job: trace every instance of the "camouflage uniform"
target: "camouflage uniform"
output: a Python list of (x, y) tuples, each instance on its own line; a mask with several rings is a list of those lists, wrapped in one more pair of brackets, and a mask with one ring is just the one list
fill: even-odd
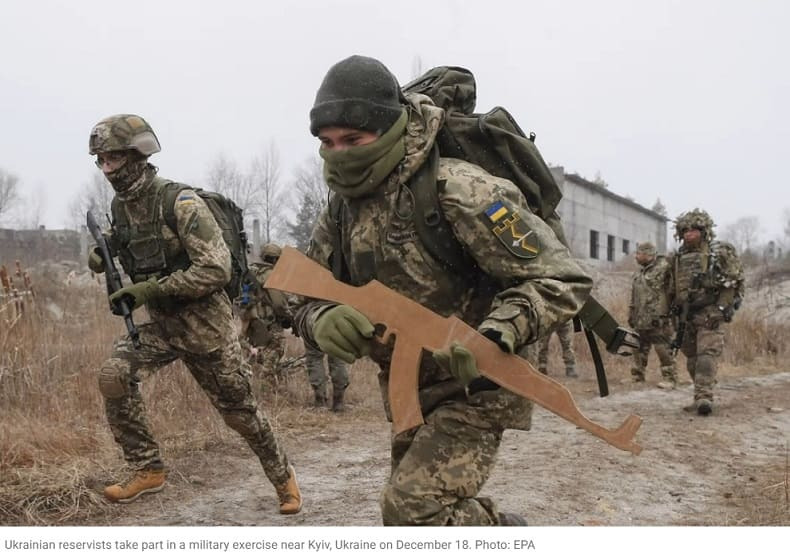
[[(566, 376), (571, 377), (577, 376), (575, 368), (575, 356), (572, 343), (573, 337), (573, 321), (568, 321), (555, 331), (560, 341), (562, 352), (562, 357), (565, 367)], [(551, 334), (541, 337), (539, 342), (538, 361), (538, 369), (542, 374), (547, 374), (549, 345)]]
[(343, 361), (335, 357), (327, 356), (321, 351), (305, 343), (305, 363), (309, 382), (315, 393), (315, 407), (325, 407), (327, 402), (326, 371), (324, 362), (326, 358), (333, 391), (333, 408), (337, 405), (339, 410), (343, 400), (343, 394), (349, 383), (349, 374), (348, 365)]
[(676, 238), (682, 240), (685, 231), (691, 229), (702, 230), (702, 240), (697, 247), (689, 246), (684, 242), (672, 260), (674, 305), (681, 318), (685, 315), (685, 328), (681, 349), (687, 359), (687, 369), (694, 382), (694, 405), (701, 414), (708, 414), (713, 403), (717, 371), (717, 359), (722, 353), (724, 342), (723, 323), (730, 321), (734, 312), (740, 305), (744, 292), (744, 282), (743, 269), (733, 246), (729, 243), (714, 241), (713, 222), (707, 213), (697, 208), (679, 216), (676, 221)]
[[(142, 377), (180, 358), (206, 393), (227, 424), (241, 435), (258, 457), (268, 478), (279, 489), (290, 481), (288, 459), (277, 442), (268, 421), (258, 407), (250, 386), (250, 372), (236, 336), (231, 304), (223, 287), (231, 277), (230, 254), (214, 217), (205, 202), (192, 190), (186, 188), (177, 195), (174, 207), (176, 230), (166, 223), (160, 192), (167, 181), (156, 176), (156, 168), (147, 162), (147, 156), (159, 150), (158, 142), (143, 119), (132, 115), (118, 115), (99, 122), (91, 136), (91, 155), (118, 151), (112, 141), (123, 140), (136, 129), (147, 129), (145, 136), (156, 146), (121, 145), (138, 151), (118, 173), (106, 174), (116, 190), (113, 206), (114, 226), (108, 234), (112, 249), (135, 284), (156, 279), (161, 296), (146, 304), (151, 322), (139, 326), (141, 348), (135, 349), (127, 335), (115, 341), (110, 358), (100, 368), (98, 380), (110, 427), (129, 465), (136, 470), (164, 468), (159, 448), (149, 429), (139, 385)], [(119, 184), (138, 167), (140, 175), (121, 189)], [(169, 261), (187, 261), (184, 267), (174, 270), (169, 266)], [(118, 227), (118, 211), (123, 211), (125, 225)]]
[[(445, 113), (423, 95), (407, 95), (409, 117), (405, 133), (406, 154), (399, 165), (370, 196), (343, 199), (342, 220), (337, 224), (325, 209), (314, 229), (308, 256), (331, 269), (331, 256), (338, 233), (351, 284), (360, 286), (373, 278), (443, 316), (455, 315), (474, 327), (491, 318), (513, 326), (517, 347), (533, 342), (576, 314), (585, 302), (592, 283), (544, 221), (532, 213), (518, 188), (507, 180), (491, 176), (479, 167), (457, 159), (440, 158), (438, 178), (445, 185), (438, 190), (441, 206), (456, 235), (477, 264), (451, 272), (429, 254), (415, 229), (405, 185), (428, 160)], [(420, 361), (419, 392), (425, 424), (392, 437), (390, 478), (380, 498), (384, 525), (496, 525), (504, 521), (492, 500), (477, 495), (490, 475), (505, 428), (530, 429), (532, 403), (482, 378), (472, 383), (467, 390), (428, 355)], [(510, 243), (497, 239), (488, 213), (492, 208), (520, 216), (537, 241), (534, 254), (511, 250)], [(304, 304), (295, 315), (295, 327), (308, 344), (314, 344), (313, 329), (316, 320), (331, 304), (315, 301)], [(389, 419), (388, 381), (391, 359), (392, 351), (376, 343), (370, 357), (381, 367), (379, 378), (386, 412)]]
[[(264, 378), (275, 382), (282, 379), (282, 370), (280, 366), (285, 350), (284, 325), (289, 328), (291, 318), (287, 299), (283, 293), (275, 290), (267, 290), (259, 286), (245, 297), (244, 293), (238, 301), (241, 324), (241, 340), (243, 345), (259, 349), (255, 359), (260, 364)], [(252, 263), (249, 268), (254, 274), (259, 285), (264, 284), (274, 265), (270, 262)]]
[(637, 255), (643, 254), (645, 262), (640, 262), (641, 268), (635, 272), (632, 278), (632, 287), (628, 323), (640, 335), (639, 349), (634, 352), (634, 364), (630, 371), (635, 382), (644, 382), (649, 353), (652, 345), (660, 361), (663, 381), (659, 386), (674, 388), (677, 383), (677, 378), (674, 357), (671, 351), (670, 344), (673, 334), (670, 316), (670, 294), (671, 268), (665, 257), (656, 255), (656, 248), (651, 244), (645, 243), (638, 246)]

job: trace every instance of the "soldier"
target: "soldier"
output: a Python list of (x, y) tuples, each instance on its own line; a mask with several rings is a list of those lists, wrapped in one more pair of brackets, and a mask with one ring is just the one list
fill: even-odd
[(740, 306), (744, 292), (744, 279), (742, 267), (733, 246), (729, 243), (714, 241), (713, 222), (707, 212), (697, 208), (677, 216), (675, 238), (683, 242), (672, 261), (674, 310), (678, 317), (677, 327), (681, 350), (687, 358), (687, 369), (694, 383), (694, 403), (684, 408), (688, 411), (696, 410), (699, 415), (708, 415), (712, 412), (717, 371), (717, 359), (722, 353), (724, 342), (723, 324), (731, 321), (734, 313)]
[[(310, 113), (310, 130), (320, 140), (325, 180), (342, 207), (336, 220), (329, 207), (322, 212), (314, 229), (307, 255), (326, 267), (333, 268), (345, 282), (358, 286), (373, 278), (443, 316), (456, 315), (511, 353), (544, 335), (580, 310), (593, 284), (546, 224), (531, 212), (520, 190), (508, 180), (494, 177), (477, 166), (458, 159), (434, 157), (436, 137), (444, 121), (444, 111), (424, 95), (402, 93), (395, 77), (379, 60), (354, 55), (332, 66), (323, 80)], [(384, 525), (524, 525), (524, 518), (516, 514), (499, 512), (495, 500), (477, 496), (491, 472), (505, 428), (529, 429), (533, 404), (479, 375), (473, 354), (458, 343), (421, 360), (418, 392), (426, 424), (393, 436), (391, 443), (391, 476), (379, 499)], [(387, 388), (392, 354), (391, 349), (372, 342), (375, 327), (353, 307), (314, 300), (305, 303), (295, 314), (295, 327), (307, 343), (349, 363), (367, 354), (382, 368), (379, 377), (387, 413)], [(421, 179), (426, 187), (437, 187), (442, 210), (474, 263), (450, 270), (430, 255), (413, 226), (411, 186)], [(497, 221), (514, 223), (511, 232), (523, 241), (499, 237), (493, 232)]]
[[(575, 356), (572, 344), (573, 325), (572, 321), (568, 321), (555, 331), (560, 341), (562, 352), (562, 357), (565, 367), (565, 376), (571, 378), (577, 378), (578, 375), (575, 369)], [(542, 374), (547, 374), (549, 343), (551, 334), (545, 336), (539, 341), (538, 364), (538, 369)]]
[[(125, 299), (133, 310), (145, 305), (152, 320), (139, 326), (140, 349), (136, 349), (126, 335), (115, 342), (111, 355), (99, 371), (99, 389), (105, 400), (106, 415), (115, 439), (133, 472), (128, 479), (104, 488), (105, 497), (114, 502), (130, 502), (142, 494), (161, 491), (165, 481), (165, 468), (160, 450), (148, 427), (139, 385), (143, 369), (153, 371), (180, 358), (228, 424), (244, 438), (259, 459), (268, 478), (276, 488), (280, 513), (295, 514), (301, 509), (301, 496), (293, 469), (251, 393), (249, 369), (236, 336), (230, 300), (223, 288), (231, 276), (231, 255), (213, 215), (201, 197), (184, 185), (174, 200), (175, 229), (164, 220), (163, 192), (170, 182), (157, 176), (157, 168), (148, 162), (149, 156), (160, 151), (159, 142), (149, 124), (139, 116), (123, 114), (102, 119), (90, 132), (89, 151), (115, 191), (113, 202), (113, 225), (108, 233), (110, 245), (133, 283), (110, 295), (113, 304)], [(89, 265), (96, 273), (105, 270), (101, 256), (94, 248), (89, 257)]]
[(291, 317), (289, 304), (285, 294), (276, 290), (266, 290), (262, 286), (281, 254), (281, 247), (274, 243), (268, 243), (262, 246), (260, 253), (261, 263), (251, 263), (250, 269), (258, 282), (252, 290), (244, 291), (237, 301), (241, 323), (241, 332), (242, 344), (248, 346), (255, 359), (261, 363), (264, 377), (276, 382), (282, 378), (280, 366), (285, 349), (284, 329), (291, 327)]
[(644, 382), (649, 353), (652, 344), (660, 360), (662, 380), (657, 386), (663, 389), (674, 389), (677, 385), (677, 378), (674, 357), (671, 351), (672, 328), (670, 314), (670, 298), (671, 268), (665, 257), (656, 255), (656, 248), (650, 241), (638, 244), (635, 258), (641, 268), (635, 272), (632, 278), (632, 288), (628, 324), (640, 335), (640, 348), (634, 352), (634, 364), (631, 370), (633, 381), (639, 383)]
[[(325, 354), (319, 350), (305, 343), (305, 361), (309, 382), (314, 391), (314, 408), (326, 408), (328, 399), (326, 383)], [(331, 356), (326, 356), (329, 373), (332, 384), (332, 396), (331, 411), (336, 412), (341, 412), (345, 410), (344, 397), (345, 391), (349, 384), (349, 376), (348, 365), (341, 359)]]

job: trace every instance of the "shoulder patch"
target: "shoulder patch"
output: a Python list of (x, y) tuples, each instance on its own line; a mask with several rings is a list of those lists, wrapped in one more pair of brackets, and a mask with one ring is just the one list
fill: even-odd
[(183, 193), (178, 196), (177, 201), (178, 202), (184, 204), (194, 203), (195, 199), (194, 194), (190, 193)]
[(498, 199), (478, 215), (487, 228), (494, 234), (510, 253), (519, 258), (530, 259), (536, 257), (540, 250), (540, 246), (538, 238), (521, 216), (508, 202)]

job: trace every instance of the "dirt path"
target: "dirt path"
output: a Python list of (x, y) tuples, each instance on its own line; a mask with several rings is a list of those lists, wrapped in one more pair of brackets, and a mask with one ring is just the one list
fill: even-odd
[[(719, 385), (714, 416), (705, 418), (681, 410), (691, 399), (691, 385), (667, 393), (650, 386), (635, 389), (628, 385), (616, 385), (614, 394), (605, 399), (594, 398), (592, 381), (575, 381), (571, 386), (578, 403), (588, 417), (611, 428), (632, 411), (645, 419), (637, 438), (645, 450), (638, 457), (616, 450), (542, 409), (535, 410), (532, 432), (507, 431), (494, 474), (482, 493), (499, 500), (502, 508), (523, 513), (532, 525), (712, 525), (761, 524), (761, 514), (785, 502), (787, 445), (790, 440), (790, 372), (771, 375), (725, 379)], [(285, 442), (297, 469), (306, 505), (297, 517), (278, 516), (274, 493), (253, 457), (240, 443), (237, 454), (205, 452), (170, 462), (173, 469), (168, 487), (159, 495), (149, 496), (122, 508), (113, 508), (96, 524), (127, 525), (380, 525), (377, 497), (388, 473), (389, 427), (382, 416), (360, 415), (353, 411), (340, 419), (328, 414), (326, 427), (292, 434)]]

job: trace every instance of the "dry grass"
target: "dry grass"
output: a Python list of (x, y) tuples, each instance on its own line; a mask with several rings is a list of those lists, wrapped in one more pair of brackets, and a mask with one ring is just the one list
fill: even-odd
[[(35, 309), (11, 330), (0, 326), (0, 469), (0, 524), (46, 524), (77, 521), (114, 510), (102, 501), (99, 488), (122, 471), (122, 457), (107, 428), (102, 400), (95, 383), (97, 370), (109, 353), (113, 339), (122, 332), (122, 324), (108, 312), (100, 283), (65, 283), (56, 277), (45, 275), (35, 278), (39, 295)], [(195, 381), (181, 365), (175, 363), (143, 381), (143, 392), (152, 429), (167, 457), (171, 458), (197, 451), (238, 445), (238, 439), (230, 432)], [(313, 396), (301, 367), (296, 365), (285, 381), (272, 389), (256, 379), (256, 392), (277, 434), (286, 439), (305, 429), (321, 430), (332, 425), (326, 416), (307, 409)], [(732, 367), (740, 365), (765, 370), (788, 356), (788, 326), (769, 325), (747, 311), (741, 311), (728, 332), (729, 343), (726, 360)], [(359, 418), (381, 418), (382, 410), (374, 364), (359, 361), (352, 369), (352, 382), (347, 398)], [(598, 295), (621, 321), (628, 307), (622, 281), (627, 272), (621, 271), (599, 279)], [(631, 359), (604, 355), (608, 373), (614, 381), (628, 377)], [(575, 337), (580, 368), (593, 369), (582, 334)], [(297, 357), (301, 351), (300, 340), (289, 338), (286, 357)], [(780, 477), (765, 487), (781, 501)], [(556, 340), (551, 349), (559, 350)]]

